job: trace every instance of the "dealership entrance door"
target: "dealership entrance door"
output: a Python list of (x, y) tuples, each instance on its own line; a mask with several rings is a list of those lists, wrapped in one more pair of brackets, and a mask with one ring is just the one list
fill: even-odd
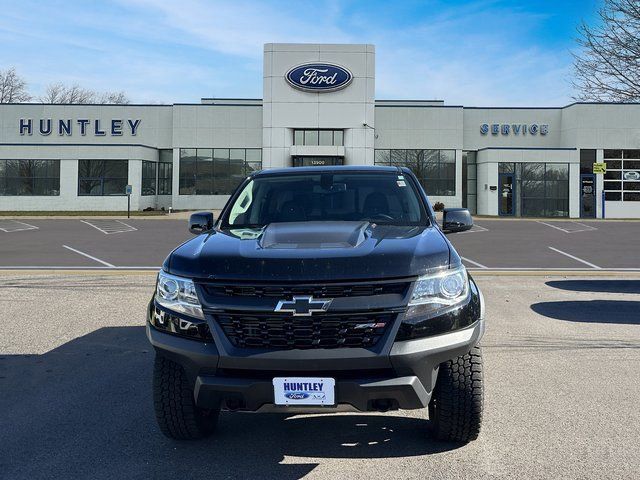
[(499, 216), (513, 216), (515, 213), (515, 206), (514, 202), (515, 198), (514, 192), (515, 182), (515, 175), (512, 173), (499, 173), (499, 180), (498, 190), (499, 198)]
[(580, 174), (580, 181), (581, 188), (580, 199), (580, 218), (596, 218), (596, 201), (595, 174)]
[(318, 166), (329, 166), (344, 165), (344, 157), (332, 156), (294, 156), (293, 158), (292, 165), (295, 167)]

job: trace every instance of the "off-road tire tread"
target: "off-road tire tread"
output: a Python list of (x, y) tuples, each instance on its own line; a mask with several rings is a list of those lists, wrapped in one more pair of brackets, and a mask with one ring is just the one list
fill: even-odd
[(197, 407), (193, 397), (193, 388), (187, 380), (183, 368), (178, 364), (160, 355), (156, 355), (154, 364), (153, 385), (154, 408), (157, 422), (163, 434), (170, 438), (178, 440), (194, 440), (203, 438), (210, 435), (215, 428), (219, 410), (204, 410)]
[(466, 443), (476, 439), (480, 433), (482, 421), (484, 397), (483, 380), (483, 367), (481, 346), (474, 346), (469, 353), (446, 362), (440, 365), (438, 377), (429, 407), (429, 416), (433, 423), (435, 436), (440, 440)]

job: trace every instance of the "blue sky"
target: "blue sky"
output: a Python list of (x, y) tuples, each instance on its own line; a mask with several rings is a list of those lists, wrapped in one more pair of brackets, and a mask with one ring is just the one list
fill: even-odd
[(593, 20), (600, 0), (473, 1), (437, 0), (411, 2), (355, 1), (244, 1), (220, 2), (208, 0), (51, 1), (3, 0), (0, 21), (0, 70), (14, 65), (36, 95), (42, 93), (49, 82), (62, 81), (98, 90), (125, 90), (134, 102), (198, 102), (201, 97), (262, 97), (262, 45), (267, 42), (372, 43), (376, 45), (376, 99), (443, 99), (447, 104), (483, 105), (560, 105), (571, 102), (571, 50), (575, 48), (576, 25), (583, 19)]

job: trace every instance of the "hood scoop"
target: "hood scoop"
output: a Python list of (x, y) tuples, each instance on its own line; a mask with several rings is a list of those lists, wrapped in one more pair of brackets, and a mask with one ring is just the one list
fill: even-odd
[(315, 222), (299, 222), (271, 223), (264, 230), (260, 242), (260, 246), (265, 249), (321, 249), (354, 248), (361, 244), (366, 238), (366, 232), (369, 222), (363, 221), (354, 222), (346, 221), (319, 221)]

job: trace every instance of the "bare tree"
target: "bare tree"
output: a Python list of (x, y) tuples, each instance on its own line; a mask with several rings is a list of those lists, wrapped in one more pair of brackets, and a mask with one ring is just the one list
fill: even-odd
[(92, 103), (101, 104), (127, 104), (131, 102), (123, 91), (117, 92), (104, 92), (102, 93), (81, 87), (78, 84), (68, 85), (59, 82), (50, 84), (47, 88), (45, 94), (38, 99), (43, 103), (64, 104), (88, 104)]
[(579, 93), (574, 97), (579, 100), (640, 102), (640, 0), (604, 0), (604, 4), (598, 11), (599, 21), (596, 26), (590, 26), (583, 22), (578, 28), (579, 36), (578, 41), (581, 51), (574, 54), (574, 74), (573, 85)]
[(124, 91), (119, 91), (115, 92), (105, 92), (99, 95), (98, 103), (105, 104), (129, 104), (130, 100)]
[(16, 72), (15, 68), (12, 67), (6, 70), (0, 70), (0, 103), (13, 103), (28, 102), (32, 98), (26, 90), (26, 83)]

